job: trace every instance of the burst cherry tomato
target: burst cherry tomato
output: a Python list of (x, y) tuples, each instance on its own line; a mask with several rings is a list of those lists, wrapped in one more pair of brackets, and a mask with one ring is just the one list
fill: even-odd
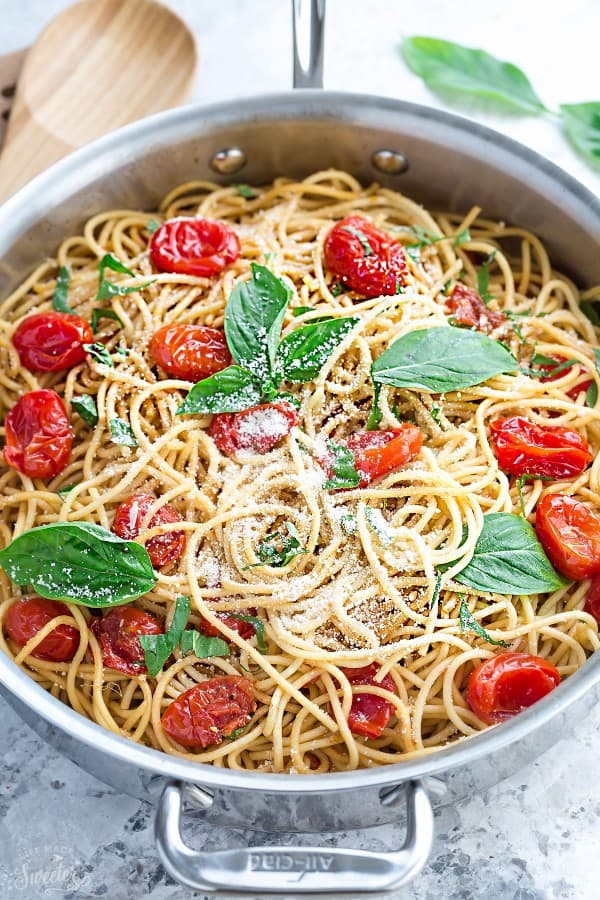
[(171, 376), (188, 381), (197, 382), (229, 366), (232, 360), (223, 331), (213, 328), (189, 324), (173, 324), (163, 326), (154, 333), (149, 348), (152, 359)]
[(600, 519), (582, 502), (561, 494), (547, 494), (537, 506), (535, 527), (537, 535), (548, 557), (557, 570), (570, 579), (577, 580), (600, 574)]
[(593, 616), (600, 625), (600, 577), (594, 577), (592, 581), (586, 597), (586, 601), (585, 610)]
[(466, 696), (467, 703), (480, 720), (490, 725), (505, 721), (535, 703), (555, 688), (560, 682), (559, 672), (553, 664), (543, 658), (525, 653), (513, 652), (504, 652), (486, 660), (473, 671), (469, 679)]
[(46, 479), (51, 478), (60, 473), (68, 463), (72, 444), (73, 434), (63, 402), (55, 391), (47, 389), (25, 393), (6, 416), (5, 422), (6, 444), (4, 450), (4, 460), (6, 464), (15, 468), (29, 477)]
[(90, 626), (91, 630), (100, 643), (104, 665), (130, 675), (136, 675), (146, 672), (144, 653), (139, 640), (139, 635), (157, 635), (163, 633), (161, 625), (150, 613), (126, 606), (113, 609), (104, 618), (94, 618)]
[(335, 225), (327, 235), (324, 246), (326, 264), (330, 271), (339, 277), (343, 283), (366, 297), (397, 294), (408, 273), (405, 252), (401, 244), (360, 216), (352, 215), (346, 217)]
[[(379, 738), (395, 712), (394, 704), (378, 695), (362, 692), (354, 694), (348, 718), (349, 727), (352, 732), (370, 738)], [(349, 680), (352, 685), (375, 685), (392, 693), (396, 692), (394, 681), (389, 674), (385, 676), (381, 682), (376, 682), (375, 678), (380, 668), (375, 662), (367, 666), (341, 670)]]
[(170, 738), (185, 747), (202, 749), (220, 742), (238, 728), (247, 725), (256, 707), (251, 681), (242, 676), (217, 676), (200, 683), (186, 691), (170, 704), (160, 719), (164, 730)]
[(453, 314), (457, 324), (475, 328), (480, 331), (488, 334), (501, 325), (506, 321), (506, 317), (503, 313), (490, 310), (485, 304), (478, 292), (458, 282), (454, 287), (452, 292), (446, 301), (447, 307)]
[(217, 275), (240, 256), (240, 242), (232, 227), (222, 222), (205, 219), (182, 217), (168, 221), (158, 228), (153, 235), (150, 246), (150, 255), (157, 268), (162, 271), (205, 277)]
[(76, 315), (50, 311), (43, 313), (32, 314), (24, 319), (17, 328), (12, 339), (19, 356), (21, 364), (30, 371), (52, 372), (70, 368), (85, 360), (84, 344), (93, 343), (94, 337), (90, 324)]
[(586, 439), (579, 433), (562, 427), (554, 428), (542, 427), (520, 416), (515, 416), (491, 422), (490, 428), (496, 456), (502, 470), (513, 475), (533, 474), (556, 478), (570, 478), (580, 474), (592, 460)]
[[(7, 631), (10, 637), (19, 647), (23, 647), (31, 639), (49, 622), (56, 617), (69, 615), (69, 609), (62, 603), (44, 598), (36, 597), (15, 602), (8, 610), (5, 622)], [(39, 659), (56, 662), (66, 662), (72, 659), (78, 647), (80, 637), (78, 629), (72, 626), (61, 624), (56, 627), (36, 646), (30, 655)]]
[(299, 421), (298, 412), (292, 404), (286, 401), (275, 401), (270, 403), (261, 404), (238, 413), (221, 413), (213, 416), (209, 432), (218, 448), (227, 455), (232, 455), (241, 450), (250, 450), (260, 453), (266, 453), (275, 447), (291, 430)]
[[(216, 616), (223, 622), (226, 627), (235, 632), (246, 641), (255, 634), (255, 627), (253, 623), (235, 617), (230, 613), (224, 611), (222, 612), (216, 612)], [(203, 618), (202, 620), (201, 629), (204, 634), (210, 637), (224, 637), (221, 631)], [(240, 611), (240, 615), (249, 615), (256, 616), (257, 610), (254, 608)]]
[[(573, 366), (562, 368), (556, 374), (554, 370), (563, 365), (567, 360), (556, 358), (550, 362), (541, 364), (536, 367), (547, 373), (539, 379), (542, 382), (551, 382), (566, 375), (572, 371)], [(586, 379), (572, 387), (567, 391), (567, 395), (572, 400), (576, 401), (582, 392), (586, 393), (594, 379)]]
[[(375, 430), (356, 433), (338, 442), (353, 453), (355, 467), (360, 476), (359, 487), (365, 487), (373, 480), (389, 473), (415, 459), (422, 447), (422, 432), (412, 424), (405, 423), (398, 429), (379, 431)], [(319, 460), (326, 473), (328, 478), (332, 478), (334, 474), (332, 453)]]
[[(142, 522), (145, 518), (151, 506), (156, 502), (156, 498), (149, 494), (139, 493), (131, 496), (118, 506), (111, 530), (120, 537), (127, 540), (135, 539), (142, 529)], [(150, 538), (144, 544), (153, 566), (157, 568), (164, 566), (177, 560), (183, 555), (186, 544), (185, 531), (168, 531)], [(154, 514), (145, 527), (149, 529), (162, 525), (183, 521), (182, 517), (172, 506), (164, 505)]]

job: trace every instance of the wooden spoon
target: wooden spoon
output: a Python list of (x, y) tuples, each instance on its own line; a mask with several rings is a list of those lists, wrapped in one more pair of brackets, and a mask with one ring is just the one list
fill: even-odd
[(0, 201), (4, 200), (41, 171), (76, 148), (129, 122), (183, 102), (192, 86), (197, 60), (194, 38), (185, 24), (170, 10), (154, 0), (86, 0), (67, 8), (48, 25), (28, 54), (20, 77), (0, 161)]

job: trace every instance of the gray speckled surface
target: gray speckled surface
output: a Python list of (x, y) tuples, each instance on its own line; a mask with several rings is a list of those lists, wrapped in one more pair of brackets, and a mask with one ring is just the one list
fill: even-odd
[[(600, 872), (600, 756), (598, 749), (599, 709), (543, 757), (497, 787), (440, 811), (436, 817), (436, 839), (429, 866), (413, 885), (390, 896), (418, 900), (564, 900), (598, 897)], [(0, 700), (0, 897), (4, 900), (48, 900), (51, 896), (74, 900), (105, 897), (114, 900), (151, 897), (155, 900), (185, 900), (192, 892), (170, 883), (158, 863), (153, 845), (151, 808), (129, 797), (115, 793), (48, 748)], [(568, 17), (559, 16), (558, 4), (544, 0), (508, 0), (484, 10), (479, 0), (464, 0), (458, 5), (436, 0), (415, 6), (386, 0), (370, 0), (368, 5), (329, 0), (326, 81), (328, 87), (368, 91), (440, 105), (398, 60), (395, 46), (402, 33), (435, 34), (479, 46), (523, 64), (549, 105), (600, 97), (597, 56), (600, 9), (597, 0), (570, 0)], [(208, 100), (286, 87), (290, 83), (288, 2), (278, 0), (170, 0), (197, 31), (202, 55), (196, 98)], [(546, 154), (598, 192), (600, 178), (576, 158), (550, 121), (477, 114), (479, 118)], [(66, 0), (0, 0), (0, 53), (29, 43), (49, 17), (67, 4)], [(357, 835), (341, 834), (332, 839), (337, 845), (389, 849), (402, 843), (401, 830), (388, 826)], [(253, 840), (252, 834), (207, 828), (198, 823), (189, 831), (192, 844), (216, 849)]]

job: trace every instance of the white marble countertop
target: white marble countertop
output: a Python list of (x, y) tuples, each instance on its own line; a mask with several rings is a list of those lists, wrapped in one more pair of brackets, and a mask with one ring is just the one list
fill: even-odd
[[(436, 818), (436, 840), (429, 865), (415, 883), (392, 896), (399, 900), (572, 900), (598, 896), (600, 845), (600, 754), (597, 746), (600, 708), (543, 757), (498, 786), (442, 811)], [(55, 896), (70, 900), (108, 897), (112, 900), (183, 900), (196, 895), (168, 880), (157, 860), (153, 842), (151, 807), (114, 792), (49, 749), (0, 700), (0, 897), (4, 900), (43, 900)], [(363, 4), (329, 0), (325, 80), (327, 87), (376, 93), (442, 106), (404, 66), (396, 49), (402, 34), (429, 34), (484, 48), (523, 67), (548, 106), (600, 98), (598, 59), (599, 0), (570, 0), (568, 7), (546, 0), (504, 0), (503, 4), (484, 5), (478, 0), (432, 0), (419, 4), (372, 0)], [(291, 84), (289, 0), (169, 0), (188, 21), (198, 36), (201, 60), (195, 98), (208, 101), (285, 88)], [(547, 155), (598, 193), (600, 177), (572, 152), (553, 120), (485, 115), (477, 110), (477, 118)], [(48, 19), (67, 4), (66, 0), (0, 0), (0, 54), (29, 44)], [(360, 837), (360, 846), (393, 848), (402, 841), (399, 830), (388, 825)], [(199, 847), (206, 839), (213, 848), (227, 845), (232, 833), (198, 829)]]

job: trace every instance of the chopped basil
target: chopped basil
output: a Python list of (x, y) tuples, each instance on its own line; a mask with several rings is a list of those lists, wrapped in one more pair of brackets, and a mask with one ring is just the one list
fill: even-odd
[(96, 300), (102, 300), (109, 299), (115, 296), (122, 296), (141, 291), (141, 290), (150, 286), (152, 281), (139, 285), (127, 287), (111, 282), (106, 276), (106, 270), (107, 268), (115, 272), (128, 275), (132, 277), (136, 277), (135, 273), (124, 265), (112, 254), (109, 253), (104, 255), (100, 261), (99, 268), (99, 283)]
[(516, 482), (516, 487), (522, 514), (525, 518), (526, 513), (525, 510), (523, 492), (523, 487), (526, 482), (532, 480), (552, 481), (554, 479), (548, 476), (539, 475), (537, 474), (523, 473), (518, 478)]
[(592, 323), (594, 326), (600, 326), (600, 311), (594, 301), (582, 301), (579, 306), (580, 309)]
[(233, 184), (232, 187), (234, 187), (239, 195), (247, 199), (256, 199), (259, 195), (252, 190), (248, 185), (244, 184)]
[(560, 106), (565, 131), (571, 143), (577, 151), (581, 155), (596, 167), (600, 169), (600, 101), (575, 104), (564, 104)]
[(355, 517), (350, 513), (346, 513), (341, 516), (340, 520), (340, 524), (343, 531), (349, 536), (355, 535), (357, 532), (357, 523)]
[(344, 225), (341, 229), (347, 232), (358, 238), (363, 248), (365, 257), (372, 255), (373, 251), (365, 234), (360, 230), (348, 225)]
[(91, 321), (91, 325), (93, 333), (96, 334), (99, 322), (103, 319), (110, 319), (116, 321), (121, 328), (124, 328), (124, 323), (118, 315), (113, 309), (101, 307), (97, 307), (92, 310)]
[(535, 353), (531, 359), (531, 367), (520, 367), (519, 371), (524, 374), (534, 378), (545, 378), (554, 377), (562, 373), (580, 362), (573, 358), (558, 363), (556, 359), (545, 355)]
[(90, 344), (84, 344), (83, 348), (97, 363), (105, 365), (114, 369), (114, 363), (107, 349), (104, 344), (97, 342)]
[(437, 404), (433, 402), (430, 412), (430, 414), (433, 420), (439, 427), (440, 421), (441, 407)]
[(209, 636), (195, 630), (185, 630), (181, 635), (179, 643), (182, 654), (190, 651), (199, 659), (214, 657), (228, 657), (230, 654), (230, 650), (226, 641), (221, 638)]
[(139, 640), (144, 652), (145, 662), (149, 675), (156, 676), (179, 643), (188, 620), (191, 604), (190, 598), (186, 596), (179, 596), (176, 600), (175, 611), (169, 629), (165, 634), (153, 635), (140, 635)]
[(63, 500), (65, 500), (66, 496), (76, 487), (76, 483), (70, 483), (59, 488), (57, 491), (58, 496)]
[(161, 227), (161, 223), (154, 218), (150, 218), (146, 224), (146, 229), (151, 236)]
[[(259, 651), (264, 655), (267, 651), (267, 645), (265, 639), (265, 624), (264, 620), (258, 617), (246, 614), (230, 613), (228, 611), (227, 615), (232, 618), (242, 622), (246, 622), (252, 624), (254, 628), (257, 640), (257, 644)], [(308, 551), (303, 550), (299, 552), (304, 553)]]
[(236, 365), (232, 365), (199, 382), (192, 388), (183, 402), (177, 410), (177, 415), (231, 412), (236, 412), (246, 409), (259, 403), (262, 397), (262, 393), (250, 372)]
[(91, 608), (113, 607), (128, 602), (152, 590), (156, 583), (156, 576), (146, 549), (135, 541), (126, 541), (101, 526), (87, 522), (57, 522), (31, 529), (16, 537), (0, 554), (0, 564), (10, 579), (20, 585), (31, 585), (37, 593), (46, 598), (66, 601)]
[(477, 291), (486, 305), (493, 297), (488, 291), (490, 274), (490, 267), (496, 255), (496, 251), (494, 249), (488, 256), (479, 268), (477, 272)]
[(505, 648), (510, 646), (502, 640), (497, 640), (493, 639), (472, 614), (469, 610), (466, 600), (463, 595), (459, 594), (460, 601), (459, 616), (461, 631), (469, 630), (492, 645), (501, 646)]
[(331, 286), (330, 291), (332, 296), (336, 297), (340, 295), (340, 294), (344, 292), (344, 286), (342, 282), (336, 282)]
[(357, 487), (360, 481), (360, 477), (355, 467), (355, 458), (353, 453), (349, 449), (330, 440), (326, 442), (333, 458), (330, 462), (332, 476), (323, 484), (323, 489), (328, 490), (332, 490)]
[(249, 725), (239, 726), (236, 730), (235, 728), (229, 735), (225, 735), (228, 739), (232, 741), (236, 740), (244, 734), (248, 729)]
[(129, 349), (125, 348), (118, 346), (119, 347), (115, 347), (115, 352), (121, 356), (126, 357), (129, 355)]
[(432, 611), (439, 599), (442, 583), (442, 574), (437, 572), (436, 577), (436, 581), (430, 602), (429, 607)]
[(260, 563), (254, 565), (267, 565), (278, 568), (282, 568), (288, 565), (296, 556), (308, 553), (303, 547), (301, 539), (296, 527), (292, 522), (287, 521), (274, 532), (267, 535), (259, 545), (257, 553)]
[(71, 406), (90, 427), (94, 427), (98, 422), (98, 412), (96, 402), (94, 397), (87, 394), (74, 396), (71, 402)]
[(138, 442), (130, 425), (122, 419), (117, 417), (110, 420), (109, 425), (114, 443), (125, 446), (134, 447), (138, 447)]
[[(598, 388), (596, 382), (592, 381), (589, 386), (586, 393), (586, 405), (589, 407), (595, 407), (598, 399)], [(600, 375), (600, 349), (594, 347), (595, 363), (596, 372)]]
[(384, 518), (381, 510), (372, 508), (367, 505), (365, 507), (365, 516), (369, 525), (377, 536), (382, 547), (386, 548), (392, 544), (395, 538), (395, 534)]
[(305, 383), (317, 378), (321, 369), (336, 348), (353, 329), (360, 320), (356, 317), (344, 317), (305, 325), (293, 331), (284, 338), (279, 345), (276, 361), (277, 383), (283, 378), (294, 383)]
[(290, 310), (294, 317), (298, 317), (308, 312), (312, 312), (314, 308), (310, 306), (301, 306), (299, 307), (295, 307)]
[(382, 385), (377, 382), (374, 382), (373, 389), (373, 394), (372, 405), (366, 425), (367, 430), (376, 430), (381, 422), (383, 417), (383, 414), (380, 408), (379, 403), (381, 389)]
[(70, 314), (74, 314), (73, 309), (68, 305), (67, 300), (70, 283), (70, 269), (66, 266), (60, 266), (58, 273), (55, 288), (52, 299), (52, 306), (54, 311)]
[(408, 332), (396, 341), (375, 360), (371, 369), (374, 382), (436, 393), (449, 392), (477, 385), (497, 375), (516, 371), (519, 365), (513, 355), (498, 342), (476, 331), (458, 330), (442, 326)]
[(421, 226), (413, 225), (408, 229), (418, 240), (414, 243), (405, 246), (405, 250), (417, 264), (420, 260), (420, 249), (442, 241), (452, 240), (452, 247), (455, 248), (466, 242), (471, 240), (471, 236), (469, 230), (465, 229), (453, 235), (433, 235)]

